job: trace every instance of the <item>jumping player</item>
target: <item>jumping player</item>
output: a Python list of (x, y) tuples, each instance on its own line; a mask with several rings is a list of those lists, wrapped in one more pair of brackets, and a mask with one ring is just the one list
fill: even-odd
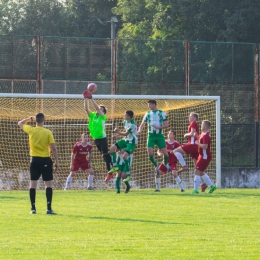
[(114, 144), (110, 147), (110, 155), (112, 159), (113, 168), (109, 171), (105, 180), (107, 183), (113, 176), (113, 172), (118, 171), (118, 168), (116, 160), (116, 152), (119, 148), (119, 150), (125, 149), (124, 153), (123, 154), (123, 159), (125, 162), (125, 167), (126, 172), (130, 172), (130, 170), (127, 162), (129, 155), (133, 153), (137, 144), (138, 139), (136, 133), (137, 135), (137, 126), (134, 120), (133, 119), (134, 113), (132, 110), (128, 110), (125, 112), (123, 124), (125, 131), (122, 132), (117, 128), (114, 129), (114, 132), (116, 135), (125, 136), (124, 138), (119, 140)]
[(154, 157), (154, 147), (156, 144), (163, 154), (164, 158), (164, 165), (167, 165), (168, 159), (168, 154), (166, 146), (165, 139), (163, 133), (163, 129), (167, 128), (168, 126), (168, 120), (166, 115), (164, 111), (160, 110), (157, 109), (157, 105), (156, 100), (149, 100), (148, 102), (148, 106), (150, 110), (146, 113), (144, 117), (137, 133), (139, 135), (142, 131), (147, 122), (148, 128), (147, 146), (147, 150), (149, 157), (150, 161), (152, 162), (155, 168), (157, 178), (156, 182), (159, 186), (160, 180), (160, 174), (158, 169), (158, 165)]
[[(181, 178), (178, 176), (177, 171), (177, 163), (178, 161), (176, 157), (173, 152), (173, 150), (181, 146), (180, 145), (175, 139), (176, 133), (174, 130), (170, 130), (168, 134), (168, 139), (165, 140), (169, 157), (167, 166), (166, 170), (171, 171), (171, 172), (175, 179), (182, 193), (183, 191), (184, 193), (184, 187)], [(157, 152), (158, 156), (163, 156), (163, 154), (160, 149)], [(160, 190), (160, 186), (155, 186), (157, 187), (155, 188)], [(165, 174), (167, 172), (165, 171), (161, 173)], [(160, 165), (159, 168), (160, 170)]]
[[(196, 162), (194, 174), (195, 174), (194, 183), (194, 189), (192, 193), (195, 194), (199, 193), (198, 190), (201, 178), (206, 184), (206, 185), (210, 187), (210, 189), (208, 193), (212, 193), (216, 188), (216, 187), (212, 182), (208, 176), (208, 175), (204, 174), (204, 172), (207, 168), (212, 158), (211, 150), (210, 149), (211, 141), (211, 137), (209, 131), (211, 125), (210, 121), (206, 120), (205, 119), (202, 123), (201, 128), (202, 133), (199, 137), (199, 140), (196, 140), (195, 143), (198, 147), (198, 152), (199, 154), (198, 161)], [(196, 136), (196, 133), (193, 135)]]
[(197, 122), (198, 118), (198, 114), (193, 112), (192, 112), (189, 117), (189, 120), (190, 124), (188, 128), (188, 134), (187, 132), (184, 136), (184, 138), (188, 138), (188, 143), (181, 146), (177, 148), (173, 151), (174, 155), (175, 155), (182, 166), (180, 170), (177, 172), (181, 172), (187, 170), (188, 170), (188, 168), (185, 161), (183, 157), (184, 154), (188, 154), (193, 159), (194, 163), (195, 164), (198, 158), (198, 147), (196, 143), (195, 145), (195, 136), (194, 138), (195, 133), (199, 134), (199, 128)]
[[(88, 140), (88, 135), (84, 132), (81, 136), (81, 141), (77, 142), (74, 146), (71, 155), (71, 162), (70, 169), (71, 171), (67, 179), (66, 184), (64, 190), (68, 190), (72, 181), (73, 178), (81, 167), (82, 171), (87, 171), (88, 174), (89, 172), (88, 181), (88, 190), (94, 190), (93, 185), (94, 171), (92, 167), (91, 168), (92, 150), (92, 145)], [(88, 158), (87, 160), (87, 156), (88, 154)]]

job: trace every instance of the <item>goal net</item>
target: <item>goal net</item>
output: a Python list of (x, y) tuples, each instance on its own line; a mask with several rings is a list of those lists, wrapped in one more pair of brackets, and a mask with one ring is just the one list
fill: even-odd
[[(0, 127), (1, 134), (0, 173), (0, 190), (23, 190), (29, 188), (29, 154), (28, 135), (20, 129), (17, 123), (22, 119), (35, 115), (40, 112), (44, 113), (46, 120), (44, 127), (50, 129), (53, 133), (58, 150), (59, 162), (59, 169), (54, 176), (54, 189), (63, 189), (70, 170), (70, 161), (73, 145), (79, 140), (82, 133), (87, 132), (88, 117), (84, 107), (83, 95), (53, 94), (15, 94), (1, 93), (0, 98), (0, 116), (1, 120)], [(217, 185), (221, 186), (220, 132), (220, 97), (200, 96), (157, 96), (101, 95), (94, 95), (95, 101), (99, 104), (103, 104), (107, 109), (106, 129), (109, 146), (116, 142), (111, 133), (116, 126), (123, 131), (123, 119), (126, 110), (134, 110), (134, 119), (139, 127), (144, 115), (148, 110), (147, 100), (152, 99), (157, 100), (157, 108), (166, 112), (169, 123), (169, 128), (165, 129), (164, 134), (166, 138), (169, 130), (173, 129), (177, 132), (176, 140), (182, 143), (188, 142), (184, 137), (189, 124), (188, 117), (191, 111), (199, 114), (199, 126), (202, 120), (210, 120), (212, 124), (211, 130), (212, 142), (212, 161), (206, 172)], [(139, 137), (138, 144), (133, 156), (133, 162), (131, 170), (132, 175), (131, 186), (135, 188), (155, 188), (155, 170), (147, 154), (146, 142), (147, 136), (147, 125)], [(93, 146), (93, 154), (92, 165), (95, 171), (94, 186), (99, 189), (114, 188), (115, 184), (115, 178), (105, 186), (106, 166), (102, 157), (94, 144), (94, 140), (90, 139)], [(179, 174), (186, 188), (193, 188), (194, 165), (190, 157), (185, 157), (189, 170)], [(87, 185), (87, 174), (79, 170), (72, 182), (71, 189), (85, 189)], [(178, 188), (177, 184), (171, 174), (167, 173), (161, 177), (161, 188)], [(163, 159), (157, 157), (157, 146), (154, 151), (156, 160), (159, 164)], [(39, 189), (44, 188), (42, 180), (39, 180)], [(90, 101), (90, 110), (95, 111)]]

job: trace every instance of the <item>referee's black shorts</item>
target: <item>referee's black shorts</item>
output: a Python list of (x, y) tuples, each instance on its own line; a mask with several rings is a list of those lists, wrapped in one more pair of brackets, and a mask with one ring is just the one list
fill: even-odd
[(51, 158), (49, 157), (31, 157), (30, 170), (30, 180), (39, 180), (39, 179), (42, 174), (42, 179), (45, 181), (49, 181), (53, 180), (53, 163)]

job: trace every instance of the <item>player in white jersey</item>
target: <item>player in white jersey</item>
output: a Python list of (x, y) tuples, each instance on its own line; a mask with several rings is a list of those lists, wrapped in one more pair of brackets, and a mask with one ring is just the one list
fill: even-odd
[[(125, 131), (123, 132), (119, 132), (121, 131), (117, 128), (114, 129), (114, 133), (121, 136), (126, 136), (122, 139), (121, 139), (114, 144), (110, 147), (110, 155), (112, 159), (113, 168), (109, 171), (107, 176), (105, 180), (107, 183), (113, 176), (113, 172), (114, 172), (118, 171), (118, 167), (116, 161), (116, 150), (120, 150), (125, 149), (125, 151), (123, 155), (123, 160), (124, 158), (125, 162), (126, 171), (129, 172), (127, 160), (128, 160), (128, 155), (132, 154), (134, 151), (138, 140), (137, 135), (137, 126), (134, 120), (133, 121), (134, 112), (130, 110), (125, 111), (124, 119), (125, 117), (124, 123), (123, 121)], [(129, 181), (131, 178), (131, 176), (129, 176)]]
[[(157, 109), (157, 104), (155, 100), (149, 100), (148, 102), (148, 106), (150, 109), (145, 115), (137, 133), (137, 134), (141, 134), (142, 131), (146, 123), (148, 126), (147, 149), (150, 161), (152, 162), (155, 167), (156, 171), (156, 185), (160, 182), (160, 178), (159, 174), (158, 165), (154, 157), (154, 147), (156, 144), (163, 154), (164, 158), (164, 165), (167, 165), (168, 158), (168, 154), (166, 146), (165, 139), (163, 133), (163, 129), (167, 128), (168, 126), (168, 121), (167, 116), (164, 111), (160, 110)], [(158, 190), (156, 189), (156, 191), (160, 191)]]

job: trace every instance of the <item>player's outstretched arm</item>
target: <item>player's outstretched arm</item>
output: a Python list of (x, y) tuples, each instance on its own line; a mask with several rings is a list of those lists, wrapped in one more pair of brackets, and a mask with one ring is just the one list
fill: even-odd
[(86, 97), (84, 100), (84, 107), (88, 115), (91, 113), (91, 109), (90, 111), (89, 106), (88, 100)]
[(117, 128), (115, 128), (113, 132), (119, 135), (123, 136), (127, 136), (130, 132), (127, 131), (123, 132), (119, 132), (121, 131)]
[(58, 164), (58, 156), (57, 149), (55, 143), (51, 143), (50, 145), (52, 153), (52, 154), (54, 157), (54, 166), (55, 170), (57, 170), (59, 165)]
[(93, 98), (91, 100), (94, 107), (99, 115), (102, 116), (104, 115), (103, 111), (102, 111)]

